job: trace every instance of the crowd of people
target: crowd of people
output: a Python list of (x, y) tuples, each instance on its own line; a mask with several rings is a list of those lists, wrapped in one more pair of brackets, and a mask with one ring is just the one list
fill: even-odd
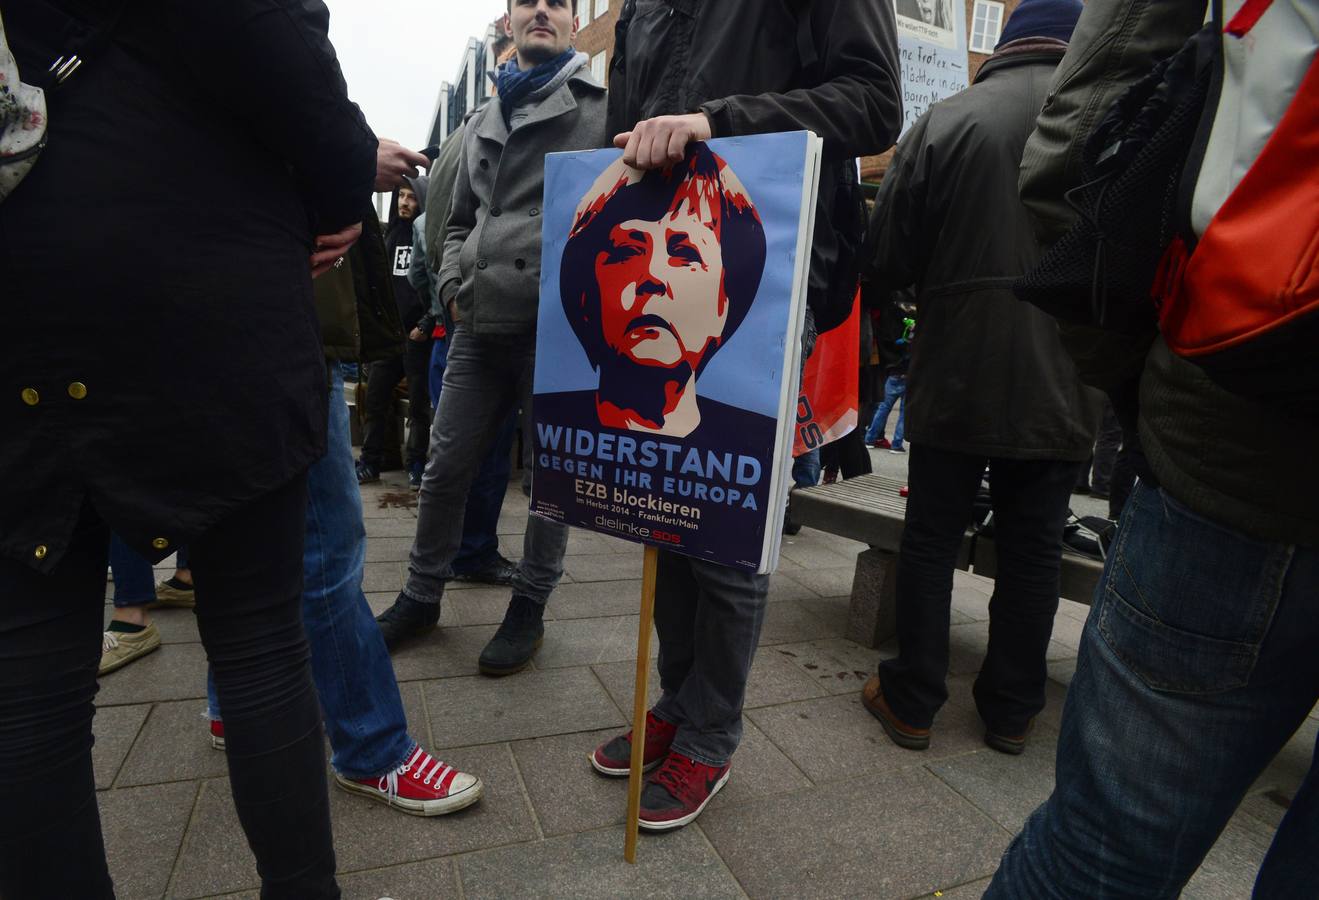
[[(83, 69), (49, 88), (49, 138), (35, 167), (0, 207), (0, 276), (9, 317), (0, 375), (0, 812), (0, 896), (16, 898), (113, 897), (94, 791), (91, 726), (98, 679), (161, 647), (152, 606), (192, 607), (208, 659), (209, 741), (226, 756), (234, 803), (268, 898), (337, 898), (323, 736), (337, 787), (416, 816), (446, 815), (481, 801), (483, 782), (432, 754), (410, 731), (389, 653), (436, 630), (447, 583), (460, 577), (509, 587), (508, 611), (475, 666), (491, 678), (524, 670), (544, 641), (544, 614), (563, 573), (568, 527), (529, 516), (517, 563), (501, 555), (496, 528), (518, 436), (529, 459), (546, 153), (615, 146), (634, 170), (668, 169), (707, 139), (804, 129), (822, 137), (824, 150), (807, 294), (805, 352), (859, 285), (868, 308), (859, 373), (874, 359), (873, 418), (823, 457), (826, 481), (870, 469), (864, 444), (908, 454), (909, 498), (897, 577), (898, 656), (882, 662), (860, 697), (877, 733), (914, 752), (930, 747), (947, 690), (952, 571), (979, 490), (988, 480), (998, 557), (988, 648), (973, 694), (990, 748), (1020, 755), (1042, 710), (1069, 497), (1079, 485), (1108, 497), (1118, 526), (1063, 713), (1055, 790), (1009, 847), (987, 895), (997, 898), (1176, 897), (1255, 778), (1319, 700), (1319, 481), (1317, 421), (1235, 392), (1171, 349), (1155, 327), (1127, 334), (1056, 319), (1012, 291), (1078, 218), (1066, 197), (1082, 178), (1076, 160), (1098, 114), (1203, 26), (1205, 0), (1021, 0), (970, 88), (933, 106), (902, 135), (902, 72), (892, 0), (624, 1), (606, 90), (578, 50), (575, 0), (507, 0), (494, 98), (424, 154), (376, 136), (348, 95), (320, 0), (122, 5), (45, 0), (0, 3), (9, 44), (25, 77), (76, 51)], [(731, 777), (748, 679), (766, 612), (769, 578), (661, 549), (655, 590), (661, 696), (646, 715), (641, 828), (665, 832), (693, 822)], [(361, 588), (367, 543), (359, 485), (376, 481), (400, 443), (393, 410), (401, 381), (409, 398), (405, 466), (418, 500), (416, 538), (394, 603), (374, 619)], [(1259, 896), (1312, 897), (1319, 884), (1319, 777), (1313, 769), (1284, 818), (1258, 878)], [(1289, 34), (1288, 77), (1244, 93), (1277, 126), (1319, 40), (1309, 0), (1258, 13), (1266, 35)], [(857, 160), (896, 147), (856, 254), (848, 221)], [(601, 776), (630, 775), (632, 732), (582, 750)], [(366, 371), (361, 457), (354, 460), (342, 365)], [(1218, 167), (1248, 168), (1211, 152), (1200, 179), (1218, 193), (1196, 206), (1199, 232), (1227, 196)], [(1298, 298), (1314, 288), (1313, 253), (1294, 278)], [(819, 480), (820, 456), (794, 468), (799, 485)], [(393, 194), (386, 223), (370, 208), (373, 191)], [(113, 569), (114, 613), (103, 623), (106, 565)], [(152, 566), (174, 553), (176, 572), (157, 585)], [(920, 4), (906, 15), (947, 18), (948, 5)]]

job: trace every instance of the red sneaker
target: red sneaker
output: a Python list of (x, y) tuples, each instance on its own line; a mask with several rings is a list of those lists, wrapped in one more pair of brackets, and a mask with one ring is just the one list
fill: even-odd
[(676, 752), (671, 752), (660, 769), (647, 781), (641, 796), (639, 826), (647, 831), (666, 831), (684, 826), (697, 818), (709, 802), (727, 782), (731, 766), (713, 767), (695, 761)]
[(881, 437), (871, 443), (872, 448), (883, 449), (891, 449), (891, 444), (885, 437)]
[[(627, 777), (630, 773), (632, 732), (630, 731), (598, 746), (589, 757), (594, 769), (604, 775), (614, 777)], [(676, 726), (661, 719), (648, 710), (643, 761), (643, 771), (649, 772), (665, 760), (677, 730)]]
[(209, 724), (210, 738), (213, 749), (224, 751), (226, 747), (223, 722), (219, 720), (211, 720)]
[(451, 813), (476, 803), (482, 796), (484, 783), (476, 776), (461, 772), (439, 760), (417, 746), (404, 764), (394, 771), (377, 778), (349, 779), (336, 772), (334, 778), (337, 784), (345, 790), (365, 795), (407, 813), (420, 816), (436, 816)]

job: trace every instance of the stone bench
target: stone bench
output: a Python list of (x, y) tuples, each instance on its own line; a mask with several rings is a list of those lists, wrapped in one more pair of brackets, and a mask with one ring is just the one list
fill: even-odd
[[(851, 596), (847, 638), (867, 647), (876, 648), (896, 633), (896, 570), (906, 511), (906, 498), (901, 496), (902, 480), (875, 474), (793, 491), (791, 498), (792, 519), (805, 526), (868, 544), (869, 548), (858, 555)], [(1102, 563), (1064, 550), (1062, 559), (1060, 597), (1088, 604), (1102, 573)], [(956, 563), (957, 568), (993, 579), (997, 570), (997, 558), (993, 539), (968, 531), (963, 537)]]

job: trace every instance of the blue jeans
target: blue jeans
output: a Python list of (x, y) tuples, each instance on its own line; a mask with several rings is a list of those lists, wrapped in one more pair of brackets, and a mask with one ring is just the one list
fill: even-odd
[[(1161, 490), (1139, 484), (1128, 502), (1084, 631), (1077, 667), (1064, 708), (1053, 796), (1033, 814), (1008, 850), (985, 898), (1172, 898), (1178, 896), (1256, 778), (1306, 718), (1319, 696), (1319, 549), (1256, 541), (1194, 514)], [(1314, 897), (1319, 878), (1319, 768), (1314, 764), (1281, 824), (1256, 880), (1255, 897)]]
[[(150, 561), (139, 555), (120, 540), (117, 535), (111, 534), (109, 558), (114, 584), (113, 604), (117, 608), (145, 605), (155, 602), (156, 598), (154, 569)], [(186, 569), (188, 565), (185, 549), (180, 548), (177, 554), (176, 568)]]
[(821, 462), (820, 451), (818, 447), (794, 458), (791, 474), (795, 487), (810, 487), (818, 484), (821, 472)]
[[(326, 455), (309, 470), (304, 553), (303, 623), (311, 650), (312, 672), (333, 753), (332, 766), (347, 778), (377, 777), (398, 768), (417, 744), (408, 734), (406, 717), (391, 661), (361, 588), (366, 545), (360, 492), (356, 480), (342, 378), (336, 369), (332, 374)], [(209, 715), (214, 719), (222, 718), (212, 681), (208, 678)]]
[(895, 405), (900, 407), (892, 444), (893, 449), (902, 448), (904, 440), (906, 376), (889, 375), (884, 386), (884, 398), (877, 409), (865, 436), (866, 443), (871, 444), (884, 434), (888, 418)]
[[(452, 564), (454, 574), (460, 576), (478, 572), (490, 566), (498, 556), (499, 546), (497, 532), (498, 522), (511, 471), (511, 448), (516, 430), (517, 417), (515, 411), (497, 437), (471, 486), (465, 508), (462, 540), (457, 556)], [(429, 373), (430, 393), (433, 407), (438, 408), (448, 354), (448, 338), (434, 339)]]

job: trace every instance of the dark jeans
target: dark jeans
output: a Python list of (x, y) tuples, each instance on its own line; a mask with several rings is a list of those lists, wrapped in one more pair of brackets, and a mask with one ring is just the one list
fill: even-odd
[(431, 419), (431, 407), (428, 386), (431, 350), (431, 343), (407, 340), (404, 355), (374, 362), (370, 366), (366, 396), (366, 428), (361, 451), (361, 460), (379, 467), (386, 457), (385, 436), (390, 433), (389, 423), (394, 413), (394, 387), (406, 376), (409, 399), (409, 430), (405, 463), (409, 467), (423, 465), (426, 461)]
[[(116, 608), (146, 605), (156, 601), (156, 590), (155, 571), (150, 561), (134, 551), (112, 533), (109, 552), (109, 563), (114, 583), (113, 603)], [(177, 552), (176, 569), (188, 569), (186, 550), (181, 547)]]
[[(1130, 498), (1083, 634), (1077, 665), (1063, 712), (1053, 795), (1030, 818), (1007, 852), (986, 897), (993, 900), (1087, 898), (1176, 898), (1261, 772), (1298, 728), (1319, 699), (1319, 549), (1255, 540), (1189, 511), (1162, 490), (1139, 484)], [(1313, 898), (1319, 889), (1319, 767), (1314, 762), (1277, 830), (1255, 883), (1256, 898)]]
[(956, 557), (986, 465), (990, 473), (998, 570), (990, 606), (990, 635), (986, 658), (973, 690), (980, 716), (995, 733), (1019, 736), (1045, 704), (1046, 652), (1058, 603), (1062, 531), (1080, 463), (1049, 460), (1009, 460), (943, 450), (916, 443), (911, 449), (908, 478), (910, 490), (897, 573), (897, 627), (900, 655), (879, 665), (885, 699), (899, 718), (912, 727), (927, 728), (946, 699), (951, 595)]
[[(495, 560), (499, 551), (497, 526), (511, 471), (511, 447), (516, 432), (517, 414), (513, 412), (481, 465), (469, 491), (464, 512), (462, 543), (451, 567), (456, 575), (467, 575), (487, 569)], [(442, 392), (443, 378), (447, 365), (449, 338), (434, 339), (430, 365), (429, 389), (433, 407), (437, 409)]]
[[(263, 880), (262, 898), (337, 898), (319, 708), (312, 684), (300, 618), (303, 522), (307, 503), (306, 478), (299, 479), (231, 514), (191, 545), (198, 625), (226, 711), (227, 762), (236, 809)], [(100, 651), (109, 530), (88, 507), (84, 511), (66, 556), (49, 576), (8, 560), (0, 561), (0, 840), (0, 896), (8, 898), (105, 898), (113, 896), (102, 840), (91, 761), (93, 702)]]
[[(474, 335), (459, 324), (451, 339), (440, 402), (433, 421), (429, 460), (425, 468), (419, 498), (417, 532), (410, 558), (404, 594), (419, 602), (440, 602), (463, 541), (465, 510), (472, 482), (483, 460), (506, 429), (510, 417), (521, 406), (530, 408), (535, 358), (534, 334), (495, 337)], [(544, 604), (562, 576), (568, 526), (531, 515), (524, 534), (523, 555), (512, 581), (513, 593)]]
[(742, 736), (742, 711), (747, 680), (758, 642), (767, 606), (769, 576), (753, 574), (665, 551), (659, 551), (655, 608), (655, 623), (660, 643), (658, 665), (663, 693), (653, 710), (658, 717), (679, 727), (672, 748), (706, 765), (720, 766), (729, 761)]
[(1095, 444), (1089, 485), (1095, 492), (1109, 495), (1114, 474), (1115, 465), (1122, 442), (1122, 427), (1110, 402), (1106, 402), (1100, 427)]
[(824, 469), (839, 471), (843, 480), (873, 473), (872, 463), (864, 439), (864, 430), (858, 426), (842, 438), (826, 445), (821, 450), (821, 459)]

